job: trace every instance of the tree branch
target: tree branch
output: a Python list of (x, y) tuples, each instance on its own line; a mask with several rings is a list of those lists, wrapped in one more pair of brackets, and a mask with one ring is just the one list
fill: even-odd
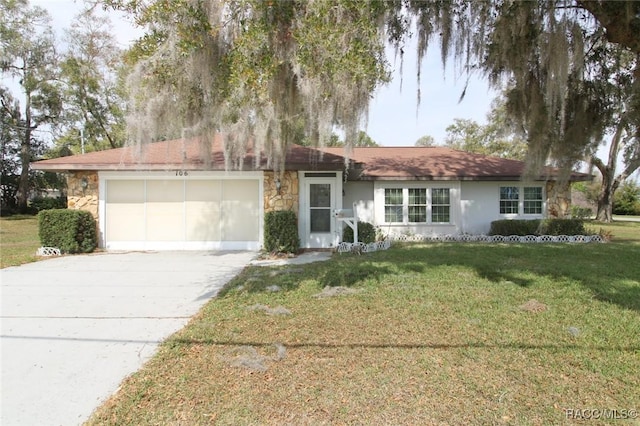
[(640, 2), (618, 2), (595, 0), (577, 0), (577, 5), (590, 13), (606, 30), (606, 36), (609, 41), (625, 47), (636, 53), (640, 53)]

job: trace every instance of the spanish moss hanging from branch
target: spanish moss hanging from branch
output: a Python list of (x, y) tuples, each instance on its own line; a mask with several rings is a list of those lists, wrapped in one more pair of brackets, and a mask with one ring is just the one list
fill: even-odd
[(208, 141), (216, 132), (224, 135), (228, 165), (238, 165), (250, 142), (256, 152), (266, 156), (272, 168), (282, 170), (285, 150), (303, 134), (320, 146), (327, 142), (335, 126), (343, 130), (348, 141), (354, 140), (365, 120), (371, 95), (378, 86), (390, 79), (384, 54), (384, 3), (363, 3), (349, 1), (286, 2), (194, 0), (183, 0), (172, 2), (156, 2), (136, 12), (150, 29), (156, 44), (139, 58), (128, 83), (135, 103), (128, 122), (132, 139), (138, 143), (178, 137), (187, 134), (201, 136)]
[[(348, 150), (366, 120), (369, 103), (376, 89), (391, 78), (384, 46), (391, 45), (401, 54), (410, 37), (417, 37), (417, 56), (420, 66), (430, 45), (438, 40), (444, 67), (450, 60), (458, 73), (483, 75), (499, 91), (507, 90), (507, 113), (518, 123), (529, 146), (528, 161), (532, 175), (550, 161), (569, 172), (571, 168), (600, 142), (602, 133), (612, 126), (611, 107), (621, 99), (610, 90), (616, 67), (599, 66), (603, 58), (593, 53), (611, 44), (632, 54), (636, 63), (640, 50), (640, 2), (608, 2), (595, 0), (501, 1), (444, 0), (432, 1), (405, 0), (375, 1), (331, 0), (286, 1), (268, 0), (103, 0), (108, 5), (132, 12), (148, 32), (131, 51), (137, 65), (129, 81), (134, 105), (129, 120), (131, 139), (137, 142), (197, 135), (207, 142), (216, 132), (225, 135), (228, 165), (240, 165), (249, 144), (277, 170), (282, 170), (286, 147), (305, 138), (320, 146), (326, 143), (336, 128), (344, 133)], [(640, 102), (629, 103), (631, 123), (640, 124)], [(640, 80), (640, 72), (634, 73), (634, 81)]]

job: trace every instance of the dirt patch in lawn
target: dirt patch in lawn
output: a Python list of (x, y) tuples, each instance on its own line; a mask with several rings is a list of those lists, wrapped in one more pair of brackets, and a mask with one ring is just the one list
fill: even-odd
[(320, 299), (348, 295), (356, 294), (362, 291), (361, 289), (350, 288), (342, 286), (330, 287), (332, 286), (325, 286), (321, 292), (314, 295), (313, 297)]
[(274, 344), (271, 348), (266, 349), (271, 349), (270, 353), (262, 353), (252, 346), (242, 346), (230, 349), (222, 358), (224, 362), (233, 367), (245, 368), (253, 371), (262, 372), (267, 371), (270, 363), (282, 360), (286, 355), (286, 348), (281, 344)]
[(546, 311), (549, 307), (547, 305), (538, 301), (534, 299), (532, 299), (519, 306), (519, 310), (520, 309), (527, 312), (534, 313), (538, 313)]

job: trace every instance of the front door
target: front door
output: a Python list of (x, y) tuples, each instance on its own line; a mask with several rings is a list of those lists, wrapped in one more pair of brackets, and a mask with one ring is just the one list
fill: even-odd
[(306, 196), (308, 203), (305, 214), (306, 216), (306, 235), (307, 237), (306, 246), (310, 248), (328, 248), (333, 246), (334, 242), (335, 221), (333, 211), (335, 208), (335, 179), (314, 179), (306, 182), (305, 188)]

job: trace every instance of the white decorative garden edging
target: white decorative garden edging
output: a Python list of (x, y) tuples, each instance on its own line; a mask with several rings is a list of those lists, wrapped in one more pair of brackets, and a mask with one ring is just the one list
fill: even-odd
[(53, 256), (61, 256), (61, 250), (57, 248), (51, 247), (39, 247), (36, 254), (38, 256), (48, 257)]
[(389, 235), (388, 238), (393, 241), (404, 242), (475, 242), (498, 243), (602, 243), (606, 241), (599, 235), (577, 235), (573, 236), (563, 235), (544, 235), (540, 236), (532, 235), (521, 236), (513, 235), (508, 236), (496, 235), (471, 235), (467, 234), (451, 235), (407, 235), (402, 234), (398, 235)]
[(343, 242), (337, 246), (337, 253), (347, 253), (351, 252), (359, 254), (389, 249), (391, 242), (460, 242), (506, 243), (603, 243), (606, 241), (599, 235), (577, 235), (573, 236), (563, 235), (544, 235), (540, 236), (532, 235), (521, 236), (513, 235), (509, 236), (495, 235), (471, 235), (467, 234), (453, 235), (412, 235), (400, 234), (398, 235), (389, 235), (385, 240), (368, 244)]
[(383, 250), (387, 250), (391, 245), (391, 241), (387, 239), (387, 240), (370, 243), (368, 244), (359, 242), (357, 243), (341, 242), (337, 247), (338, 253), (345, 253), (349, 252), (362, 253), (373, 252)]

